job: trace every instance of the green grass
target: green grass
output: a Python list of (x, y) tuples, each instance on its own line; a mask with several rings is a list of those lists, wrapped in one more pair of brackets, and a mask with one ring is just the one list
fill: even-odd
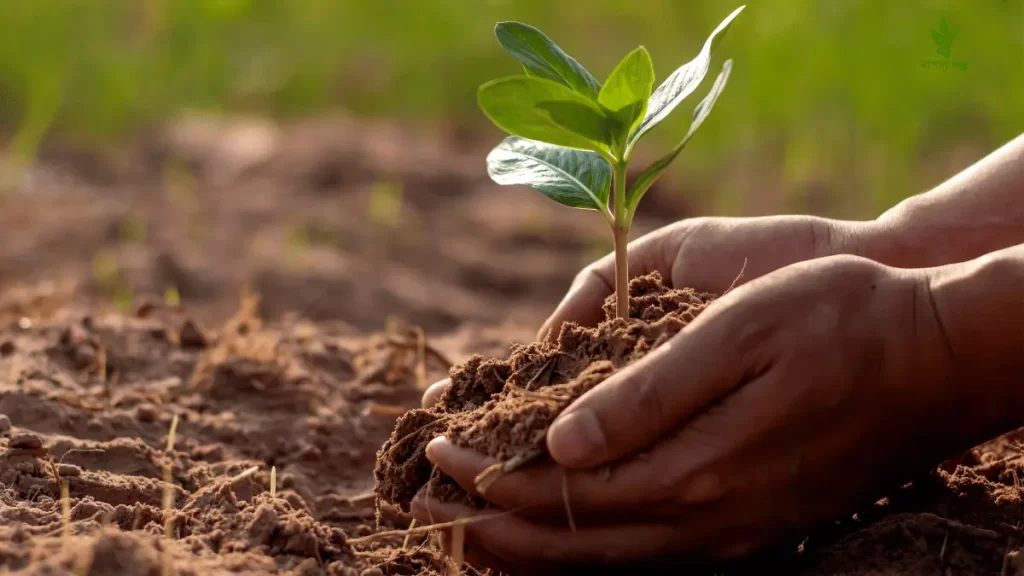
[[(492, 37), (495, 21), (513, 19), (539, 26), (601, 79), (613, 68), (617, 56), (642, 43), (652, 52), (659, 82), (677, 65), (695, 55), (708, 32), (740, 2), (663, 0), (430, 0), (0, 0), (0, 131), (11, 135), (9, 150), (29, 158), (47, 133), (91, 141), (115, 137), (192, 108), (215, 112), (261, 112), (285, 119), (343, 107), (364, 115), (463, 123), (493, 131), (476, 106), (475, 88), (497, 74), (519, 72)], [(675, 171), (680, 186), (712, 195), (718, 211), (743, 209), (737, 186), (720, 178), (736, 162), (753, 165), (752, 156), (779, 174), (798, 209), (800, 183), (821, 179), (834, 197), (863, 197), (864, 201), (833, 203), (848, 213), (872, 212), (956, 169), (944, 165), (943, 151), (964, 140), (981, 149), (992, 149), (1024, 129), (1024, 0), (751, 0), (720, 48), (714, 68), (727, 56), (736, 61), (729, 89)], [(967, 71), (921, 68), (922, 61), (939, 59), (931, 33), (944, 17), (957, 32), (950, 60), (967, 62)], [(659, 150), (682, 135), (690, 118), (683, 112), (652, 134)], [(711, 84), (709, 80), (684, 108), (691, 109)]]

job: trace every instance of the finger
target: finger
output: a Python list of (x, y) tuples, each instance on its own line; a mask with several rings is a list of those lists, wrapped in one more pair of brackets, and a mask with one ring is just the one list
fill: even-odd
[[(501, 574), (514, 574), (514, 567), (501, 558), (489, 552), (471, 538), (467, 538), (463, 527), (462, 547), (461, 554), (465, 563), (478, 569), (489, 569)], [(444, 531), (439, 532), (441, 547), (449, 557), (455, 557), (453, 546), (453, 528), (446, 532)]]
[(470, 494), (476, 496), (482, 496), (477, 489), (475, 480), (477, 476), (493, 465), (499, 463), (496, 459), (480, 454), (472, 450), (455, 446), (444, 437), (436, 437), (425, 446), (425, 454), (428, 460), (440, 470), (450, 476), (465, 490)]
[(450, 385), (451, 381), (448, 377), (431, 385), (424, 391), (421, 402), (423, 408), (429, 408), (433, 406), (439, 401), (441, 396)]
[(761, 341), (768, 336), (753, 323), (737, 323), (732, 317), (742, 317), (747, 309), (729, 305), (739, 293), (735, 292), (714, 303), (672, 339), (632, 365), (618, 372), (579, 398), (557, 418), (547, 432), (547, 445), (550, 453), (557, 462), (570, 468), (586, 468), (605, 464), (649, 446), (672, 431), (708, 404), (732, 390), (756, 370), (748, 353), (750, 341)]
[[(567, 294), (542, 326), (538, 338), (555, 341), (564, 322), (573, 322), (585, 326), (593, 326), (605, 319), (603, 305), (607, 297), (614, 293), (615, 282), (615, 260), (612, 252), (583, 269), (576, 277)], [(667, 283), (672, 281), (672, 265), (680, 240), (672, 227), (666, 227), (635, 240), (628, 245), (628, 273), (631, 278), (658, 271)]]
[(658, 490), (653, 489), (655, 484), (665, 484), (660, 467), (655, 459), (636, 459), (607, 470), (585, 471), (570, 470), (547, 463), (527, 466), (504, 475), (488, 487), (485, 494), (480, 494), (476, 486), (476, 477), (498, 461), (468, 449), (456, 446), (443, 437), (434, 439), (425, 448), (429, 460), (471, 494), (482, 497), (501, 508), (521, 510), (525, 515), (558, 518), (564, 525), (567, 515), (572, 514), (576, 520), (585, 521), (592, 516), (607, 518), (612, 512), (628, 512), (633, 515), (646, 514), (653, 516), (659, 512), (670, 513), (665, 508), (652, 506), (663, 497)]
[(431, 498), (421, 498), (413, 501), (412, 509), (414, 516), (423, 520), (433, 517), (436, 522), (449, 522), (462, 517), (471, 517), (465, 526), (467, 536), (491, 554), (518, 566), (533, 564), (570, 564), (623, 563), (663, 556), (678, 550), (695, 549), (703, 538), (703, 528), (696, 522), (685, 529), (662, 523), (639, 523), (580, 527), (576, 530), (532, 523), (509, 512), (481, 511), (459, 504), (443, 503)]
[[(525, 570), (522, 562), (516, 565), (491, 552), (470, 534), (467, 534), (465, 528), (469, 521), (481, 518), (480, 511), (441, 502), (432, 498), (423, 498), (418, 496), (411, 504), (411, 514), (423, 525), (432, 525), (461, 520), (468, 520), (462, 527), (463, 533), (463, 552), (465, 562), (477, 569), (488, 569), (499, 574), (529, 573), (534, 574), (558, 574), (550, 570), (550, 566), (535, 566)], [(453, 527), (439, 531), (439, 538), (443, 551), (451, 557), (453, 553)], [(498, 514), (501, 512), (491, 511), (483, 514)]]

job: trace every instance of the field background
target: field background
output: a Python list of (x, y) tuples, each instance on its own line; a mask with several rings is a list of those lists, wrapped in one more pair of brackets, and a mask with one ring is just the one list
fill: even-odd
[[(675, 0), (372, 0), (0, 0), (0, 172), (7, 223), (23, 238), (0, 253), (0, 284), (53, 276), (54, 270), (87, 279), (93, 290), (124, 304), (139, 292), (179, 291), (175, 278), (138, 281), (128, 269), (144, 260), (202, 267), (202, 258), (232, 242), (245, 244), (209, 263), (212, 285), (246, 283), (261, 273), (247, 268), (226, 279), (216, 276), (255, 252), (281, 265), (280, 276), (304, 271), (277, 289), (285, 297), (311, 286), (309, 267), (293, 266), (296, 254), (327, 246), (304, 259), (322, 268), (327, 257), (405, 262), (437, 277), (440, 257), (449, 257), (451, 273), (438, 282), (477, 291), (490, 287), (503, 298), (513, 294), (549, 310), (577, 268), (609, 248), (603, 231), (574, 236), (556, 229), (590, 230), (596, 219), (539, 201), (531, 191), (488, 188), (482, 156), (501, 136), (476, 107), (475, 89), (487, 79), (521, 72), (493, 39), (494, 22), (511, 19), (534, 23), (602, 79), (627, 50), (644, 43), (653, 56), (659, 81), (696, 54), (707, 35), (737, 4)], [(648, 159), (682, 136), (692, 110), (726, 57), (736, 62), (729, 85), (711, 117), (660, 186), (645, 201), (648, 220), (638, 231), (681, 217), (712, 214), (737, 216), (797, 212), (858, 219), (871, 219), (902, 198), (936, 185), (1024, 130), (1024, 0), (752, 0), (719, 47), (709, 80), (640, 147)], [(259, 199), (252, 182), (212, 184), (186, 162), (147, 165), (152, 136), (195, 116), (281, 127), (276, 164), (291, 175), (304, 171), (333, 192), (304, 194), (308, 181), (270, 175), (261, 182), (273, 199)], [(484, 214), (480, 230), (501, 237), (454, 256), (454, 228), (477, 234), (462, 215), (464, 207)], [(921, 63), (940, 59), (931, 33), (944, 19), (956, 33), (950, 60), (966, 63), (966, 70), (926, 68)], [(395, 210), (406, 215), (390, 223), (416, 238), (379, 250), (393, 235), (355, 231), (365, 220), (386, 221)], [(122, 177), (115, 167), (134, 163), (161, 173), (160, 182)], [(322, 290), (350, 289), (355, 273), (339, 263)], [(351, 312), (287, 303), (280, 305), (319, 317), (346, 317)], [(515, 234), (528, 237), (529, 255), (499, 256)], [(50, 189), (57, 199), (9, 192), (27, 184)], [(431, 193), (454, 182), (475, 190), (469, 195)], [(450, 325), (468, 314), (443, 295)], [(221, 235), (193, 243), (196, 227), (215, 226)], [(44, 177), (55, 165), (71, 173), (69, 185)], [(427, 242), (444, 254), (413, 255), (410, 247)], [(180, 211), (183, 185), (201, 200)], [(509, 271), (548, 270), (548, 275), (501, 276)], [(123, 245), (144, 244), (149, 251), (142, 258)], [(491, 273), (465, 272), (491, 261)], [(355, 187), (360, 204), (341, 198)], [(89, 235), (93, 227), (115, 230), (104, 236)], [(180, 295), (194, 304), (204, 291)], [(67, 191), (99, 188), (82, 198)], [(360, 170), (373, 172), (361, 180), (348, 177)], [(175, 150), (161, 153), (164, 160), (183, 156)], [(573, 257), (550, 260), (560, 249)], [(149, 188), (164, 189), (159, 203)], [(380, 321), (386, 309), (365, 317)]]
[[(229, 114), (252, 112), (290, 119), (344, 107), (360, 114), (488, 128), (475, 105), (475, 87), (494, 76), (519, 72), (493, 39), (492, 26), (498, 20), (517, 19), (539, 26), (602, 79), (624, 52), (641, 43), (650, 48), (660, 79), (694, 55), (707, 34), (734, 5), (717, 1), (645, 0), (434, 0), (426, 3), (403, 0), (3, 0), (0, 25), (0, 123), (16, 137), (10, 145), (28, 155), (47, 132), (87, 139), (109, 139), (190, 109)], [(1020, 0), (776, 1), (753, 0), (730, 32), (717, 60), (733, 57), (737, 67), (719, 108), (675, 171), (686, 176), (686, 190), (700, 194), (705, 211), (730, 214), (805, 209), (851, 216), (870, 216), (896, 199), (928, 186), (1024, 129), (1024, 9)], [(944, 17), (957, 32), (951, 59), (968, 62), (967, 71), (921, 68), (921, 61), (938, 59), (930, 33)], [(772, 201), (759, 201), (755, 184), (764, 170), (777, 171), (783, 188)], [(685, 127), (687, 112), (659, 130), (649, 146), (669, 144)]]

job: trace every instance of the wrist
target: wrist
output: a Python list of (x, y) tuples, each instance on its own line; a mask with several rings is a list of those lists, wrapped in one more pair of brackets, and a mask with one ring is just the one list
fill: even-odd
[(999, 251), (968, 262), (925, 270), (934, 313), (944, 335), (951, 361), (951, 379), (964, 406), (965, 426), (980, 440), (1004, 433), (1024, 425), (1024, 331), (1024, 246)]

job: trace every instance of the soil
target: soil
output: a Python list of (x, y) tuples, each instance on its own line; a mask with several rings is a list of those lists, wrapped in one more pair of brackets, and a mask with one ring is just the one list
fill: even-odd
[[(253, 120), (221, 121), (193, 118), (143, 134), (127, 148), (48, 143), (23, 181), (0, 196), (0, 549), (0, 574), (449, 574), (451, 569), (432, 534), (355, 539), (410, 524), (401, 507), (428, 479), (420, 449), (429, 429), (504, 460), (539, 448), (544, 427), (571, 399), (653, 348), (700, 311), (710, 296), (664, 289), (654, 277), (634, 282), (633, 320), (564, 329), (557, 346), (533, 342), (535, 328), (561, 296), (579, 267), (609, 249), (601, 220), (566, 210), (531, 192), (492, 185), (481, 166), (495, 134), (474, 135), (442, 126), (416, 127), (337, 116), (279, 127)], [(1024, 458), (1013, 433), (950, 460), (882, 501), (810, 534), (802, 545), (751, 567), (716, 567), (707, 573), (880, 574), (1024, 574), (1024, 560), (1018, 560), (1024, 516), (1019, 487)], [(691, 214), (683, 197), (663, 190), (651, 194), (637, 223), (637, 233)], [(425, 384), (451, 373), (456, 383), (436, 411), (415, 409)], [(425, 429), (396, 445), (395, 429)], [(438, 484), (452, 500), (466, 497), (451, 484)], [(178, 419), (173, 450), (166, 450), (173, 417)], [(396, 504), (376, 506), (375, 479), (385, 499)]]
[(630, 320), (614, 318), (614, 295), (604, 305), (608, 319), (594, 329), (566, 323), (554, 344), (543, 342), (514, 346), (507, 360), (487, 359), (478, 355), (451, 371), (451, 384), (434, 407), (411, 410), (400, 418), (390, 439), (381, 447), (375, 472), (377, 493), (383, 501), (408, 511), (411, 500), (422, 488), (443, 500), (482, 505), (442, 473), (435, 472), (425, 455), (425, 445), (441, 434), (454, 444), (475, 450), (503, 462), (525, 461), (544, 455), (546, 430), (557, 416), (577, 398), (620, 369), (642, 357), (682, 329), (713, 300), (713, 296), (686, 289), (671, 290), (665, 287), (657, 273), (630, 281)]

